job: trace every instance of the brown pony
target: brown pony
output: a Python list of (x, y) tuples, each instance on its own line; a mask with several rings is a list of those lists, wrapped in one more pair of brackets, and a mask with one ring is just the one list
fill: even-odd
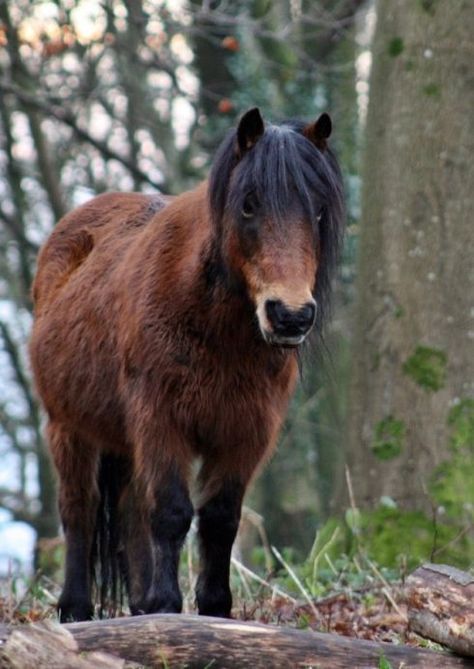
[(194, 513), (189, 491), (192, 461), (201, 462), (196, 480), (198, 528), (202, 567), (197, 585), (197, 602), (200, 614), (229, 617), (232, 601), (229, 585), (230, 552), (239, 523), (243, 494), (258, 467), (272, 453), (298, 373), (298, 349), (314, 325), (318, 333), (328, 301), (330, 278), (339, 252), (343, 223), (342, 183), (338, 166), (326, 143), (332, 127), (327, 113), (310, 125), (294, 121), (265, 126), (258, 109), (248, 111), (219, 148), (209, 180), (176, 198), (138, 194), (109, 194), (98, 196), (62, 218), (41, 252), (34, 286), (35, 321), (31, 342), (31, 356), (37, 388), (48, 416), (47, 435), (59, 479), (59, 506), (67, 544), (64, 588), (58, 604), (61, 620), (84, 620), (93, 616), (92, 589), (96, 563), (101, 565), (102, 596), (116, 597), (116, 584), (124, 576), (131, 613), (180, 612), (182, 599), (178, 583), (178, 559)]

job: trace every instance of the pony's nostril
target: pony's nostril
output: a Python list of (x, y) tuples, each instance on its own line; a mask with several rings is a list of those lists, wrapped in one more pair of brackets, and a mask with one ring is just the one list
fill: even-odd
[(287, 311), (283, 304), (280, 300), (267, 300), (265, 304), (265, 308), (267, 317), (270, 323), (273, 327), (277, 326), (279, 322), (280, 323), (284, 321), (285, 315)]
[(316, 307), (314, 302), (309, 302), (304, 305), (298, 310), (293, 310), (286, 307), (282, 301), (278, 300), (267, 300), (265, 304), (266, 315), (274, 333), (281, 336), (290, 337), (305, 335), (310, 330), (314, 323), (316, 312)]
[(311, 326), (313, 325), (315, 320), (316, 314), (316, 304), (313, 302), (309, 302), (303, 306), (298, 312), (298, 316), (302, 321), (307, 323)]

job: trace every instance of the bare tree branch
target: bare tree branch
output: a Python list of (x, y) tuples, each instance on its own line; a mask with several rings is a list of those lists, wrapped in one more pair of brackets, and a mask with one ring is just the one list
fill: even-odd
[(0, 204), (0, 219), (8, 230), (13, 238), (21, 245), (27, 248), (36, 254), (39, 249), (39, 245), (33, 242), (26, 237), (21, 226), (16, 218), (8, 215), (3, 211)]
[(29, 510), (36, 500), (29, 498), (21, 491), (13, 491), (5, 487), (0, 487), (0, 506), (9, 512), (15, 521), (20, 522), (24, 522), (33, 526), (34, 526), (37, 519), (38, 514)]
[(141, 181), (149, 184), (158, 190), (161, 190), (161, 185), (152, 179), (128, 159), (122, 156), (109, 148), (107, 144), (91, 136), (87, 131), (80, 127), (74, 117), (73, 113), (62, 106), (60, 107), (50, 101), (42, 101), (36, 96), (31, 95), (22, 91), (15, 86), (5, 81), (0, 81), (0, 91), (13, 94), (25, 105), (29, 106), (41, 112), (47, 116), (52, 117), (70, 127), (79, 140), (87, 142), (99, 151), (105, 158), (118, 161), (128, 169), (130, 173)]
[(3, 339), (4, 344), (4, 348), (9, 357), (15, 376), (17, 382), (24, 394), (25, 399), (28, 405), (30, 415), (32, 419), (32, 425), (35, 430), (39, 432), (39, 419), (38, 408), (31, 391), (30, 385), (22, 363), (19, 354), (18, 346), (13, 337), (7, 324), (0, 320), (0, 333)]

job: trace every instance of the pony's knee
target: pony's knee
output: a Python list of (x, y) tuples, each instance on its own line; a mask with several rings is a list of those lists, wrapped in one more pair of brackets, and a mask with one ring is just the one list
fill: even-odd
[(78, 492), (73, 486), (63, 482), (64, 483), (60, 483), (58, 501), (59, 513), (64, 530), (78, 530), (85, 529), (91, 532), (94, 526), (97, 510), (100, 500), (99, 492), (93, 484), (86, 494)]
[(75, 480), (69, 476), (65, 476), (59, 470), (58, 506), (60, 515), (64, 528), (72, 529), (84, 527), (93, 528), (95, 523), (95, 518), (100, 501), (100, 494), (96, 478), (93, 474), (87, 475), (86, 471), (79, 472)]
[(221, 543), (227, 543), (233, 541), (238, 530), (240, 519), (240, 511), (235, 509), (226, 510), (216, 506), (205, 506), (199, 512), (199, 530), (200, 534), (203, 539), (210, 539), (217, 540)]
[(203, 540), (217, 541), (220, 543), (232, 543), (238, 530), (241, 512), (241, 504), (243, 493), (243, 487), (238, 485), (234, 485), (225, 488), (203, 505), (199, 511), (199, 532)]
[(152, 530), (155, 538), (177, 541), (183, 541), (190, 528), (194, 513), (192, 503), (187, 495), (180, 495), (175, 498), (168, 500), (159, 507), (152, 516)]
[(170, 468), (167, 477), (162, 477), (159, 482), (154, 483), (154, 498), (150, 516), (150, 523), (153, 536), (157, 541), (183, 541), (190, 527), (194, 513), (194, 509), (190, 499), (189, 492), (185, 481), (178, 469)]

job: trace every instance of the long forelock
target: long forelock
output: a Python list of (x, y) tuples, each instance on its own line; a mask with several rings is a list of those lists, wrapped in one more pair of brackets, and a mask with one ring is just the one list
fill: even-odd
[(311, 220), (315, 219), (318, 213), (317, 207), (322, 203), (330, 205), (334, 199), (340, 197), (338, 179), (330, 160), (300, 133), (298, 123), (280, 125), (268, 125), (263, 136), (259, 139), (254, 147), (239, 161), (235, 152), (235, 131), (231, 132), (219, 150), (211, 173), (210, 188), (211, 206), (216, 218), (221, 218), (226, 208), (235, 213), (240, 209), (244, 197), (250, 192), (255, 191), (265, 211), (276, 221), (285, 220), (295, 200), (295, 195), (306, 216)]

